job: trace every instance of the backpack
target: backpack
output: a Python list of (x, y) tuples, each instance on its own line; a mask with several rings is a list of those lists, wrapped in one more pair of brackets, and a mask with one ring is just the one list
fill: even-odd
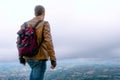
[(42, 22), (42, 20), (40, 20), (32, 27), (28, 26), (27, 22), (24, 23), (24, 29), (20, 29), (17, 33), (18, 34), (17, 41), (17, 48), (20, 56), (24, 56), (31, 57), (35, 56), (38, 52), (39, 50), (39, 46), (37, 42), (37, 37), (35, 29), (40, 22)]

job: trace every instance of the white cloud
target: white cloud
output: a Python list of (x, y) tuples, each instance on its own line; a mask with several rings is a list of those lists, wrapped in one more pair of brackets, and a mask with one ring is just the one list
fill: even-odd
[[(25, 21), (34, 17), (34, 12), (33, 10), (35, 5), (40, 4), (44, 5), (46, 9), (46, 13), (45, 20), (47, 20), (50, 22), (52, 34), (53, 36), (53, 41), (55, 45), (56, 54), (58, 58), (69, 58), (74, 57), (72, 58), (81, 57), (106, 57), (106, 58), (114, 56), (119, 56), (119, 50), (115, 50), (120, 48), (120, 37), (119, 39), (120, 33), (120, 5), (119, 6), (120, 1), (118, 0), (35, 0), (19, 0), (21, 1), (11, 0), (13, 1), (3, 0), (5, 1), (0, 1), (1, 9), (0, 21), (1, 21), (0, 25), (2, 25), (0, 30), (1, 34), (0, 35), (1, 38), (0, 43), (0, 54), (4, 52), (4, 57), (5, 55), (8, 59), (12, 59), (14, 58), (7, 55), (8, 52), (12, 54), (13, 52), (12, 56), (16, 56), (16, 45), (15, 47), (16, 38), (17, 34), (16, 33), (19, 28), (20, 25)], [(3, 59), (1, 55), (0, 59)]]

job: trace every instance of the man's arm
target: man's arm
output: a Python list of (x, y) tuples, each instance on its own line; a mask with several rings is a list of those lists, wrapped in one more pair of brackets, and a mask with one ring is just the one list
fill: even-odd
[(47, 47), (48, 54), (50, 57), (52, 67), (56, 67), (56, 58), (54, 49), (52, 41), (52, 38), (50, 30), (50, 26), (48, 22), (45, 22), (45, 25), (43, 29), (43, 35), (45, 43)]

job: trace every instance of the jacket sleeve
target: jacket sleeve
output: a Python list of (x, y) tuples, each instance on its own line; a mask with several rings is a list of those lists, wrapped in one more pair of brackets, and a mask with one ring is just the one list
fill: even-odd
[(45, 43), (47, 47), (48, 55), (50, 56), (50, 60), (56, 60), (55, 52), (54, 49), (52, 41), (52, 38), (50, 30), (50, 26), (48, 22), (46, 21), (45, 20), (45, 25), (43, 29), (43, 35)]

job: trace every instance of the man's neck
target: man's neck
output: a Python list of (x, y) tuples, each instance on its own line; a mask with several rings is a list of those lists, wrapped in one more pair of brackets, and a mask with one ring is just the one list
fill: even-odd
[(44, 19), (44, 16), (42, 15), (38, 16), (35, 17), (42, 20)]

